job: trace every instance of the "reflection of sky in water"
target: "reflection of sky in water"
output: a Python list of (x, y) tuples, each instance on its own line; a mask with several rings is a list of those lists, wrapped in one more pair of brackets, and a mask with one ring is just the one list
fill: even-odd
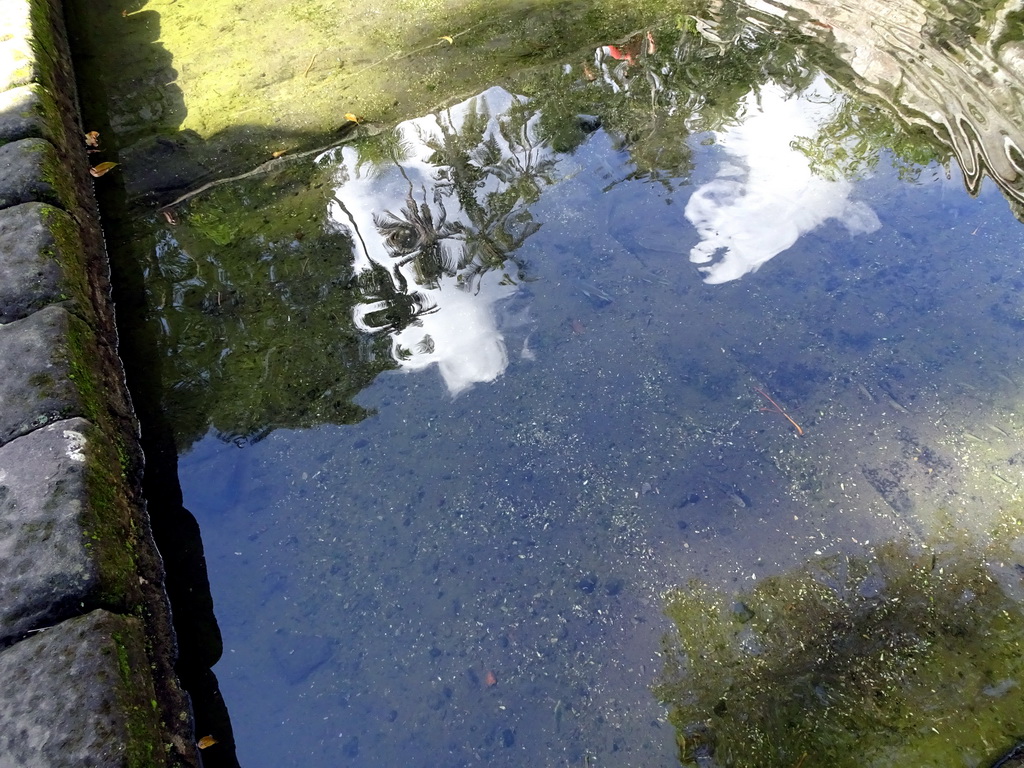
[[(349, 147), (327, 155), (327, 161), (339, 164), (338, 178), (342, 180), (331, 208), (332, 219), (353, 234), (356, 272), (368, 270), (371, 262), (400, 273), (409, 291), (420, 293), (427, 309), (414, 324), (392, 335), (397, 361), (408, 370), (419, 370), (437, 364), (450, 393), (455, 395), (477, 382), (491, 382), (506, 369), (507, 357), (504, 341), (496, 326), (494, 304), (517, 290), (500, 269), (492, 269), (465, 283), (454, 266), (467, 261), (465, 232), (454, 232), (442, 242), (446, 262), (453, 267), (437, 280), (424, 280), (414, 260), (396, 258), (389, 250), (379, 224), (381, 218), (408, 208), (411, 199), (416, 210), (428, 209), (435, 229), (444, 222), (472, 233), (475, 225), (449, 182), (454, 169), (432, 163), (431, 157), (448, 136), (461, 134), (468, 117), (483, 115), (487, 118), (482, 140), (470, 149), (470, 153), (483, 153), (489, 141), (500, 155), (488, 158), (490, 164), (528, 170), (553, 153), (537, 144), (533, 119), (525, 126), (516, 146), (511, 146), (498, 123), (514, 104), (524, 101), (497, 87), (438, 114), (407, 121), (397, 127), (404, 156), (398, 165), (380, 169), (360, 164), (357, 149)], [(488, 172), (473, 192), (479, 204), (487, 205), (487, 197), (507, 187), (510, 179)], [(366, 329), (361, 317), (383, 305), (362, 306), (357, 315), (357, 324)]]
[(841, 98), (821, 79), (800, 98), (789, 96), (772, 84), (746, 97), (746, 118), (739, 124), (716, 135), (716, 143), (730, 155), (715, 179), (697, 188), (686, 207), (686, 216), (700, 234), (702, 240), (691, 250), (690, 261), (699, 264), (706, 283), (717, 284), (740, 278), (792, 246), (798, 238), (832, 218), (841, 222), (851, 234), (871, 233), (881, 226), (876, 215), (866, 204), (849, 199), (854, 186), (847, 180), (828, 180), (812, 173), (807, 157), (791, 145), (795, 137), (813, 137), (824, 120), (833, 114)]
[[(648, 689), (660, 666), (661, 593), (694, 577), (734, 590), (819, 555), (862, 549), (869, 541), (924, 536), (947, 525), (938, 508), (967, 530), (990, 531), (995, 513), (1020, 500), (1014, 403), (1024, 376), (1016, 351), (1020, 309), (1019, 229), (995, 195), (974, 202), (941, 176), (919, 186), (901, 185), (887, 171), (859, 186), (815, 180), (788, 146), (786, 128), (810, 132), (827, 107), (766, 91), (742, 124), (718, 137), (729, 158), (720, 169), (721, 148), (696, 149), (697, 191), (630, 180), (630, 158), (599, 130), (582, 145), (529, 211), (544, 226), (517, 249), (531, 280), (504, 286), (493, 269), (466, 292), (450, 274), (431, 285), (407, 270), (404, 279), (435, 307), (394, 344), (411, 349), (428, 333), (435, 341), (404, 363), (409, 371), (438, 363), (443, 377), (385, 374), (359, 398), (378, 414), (356, 425), (278, 432), (242, 451), (207, 437), (181, 460), (186, 502), (201, 521), (226, 650), (219, 674), (245, 766), (672, 765), (675, 735)], [(400, 210), (407, 196), (433, 205), (435, 172), (416, 148), (402, 169), (367, 178), (346, 149), (336, 219), (360, 233), (359, 258), (392, 268), (397, 261), (373, 238), (375, 213)], [(756, 386), (773, 394), (806, 431), (802, 438), (752, 390)], [(729, 250), (698, 273), (686, 258), (688, 248), (705, 255)], [(447, 199), (448, 220), (472, 223)], [(785, 250), (758, 274), (736, 281)], [(487, 92), (496, 113), (503, 92)]]

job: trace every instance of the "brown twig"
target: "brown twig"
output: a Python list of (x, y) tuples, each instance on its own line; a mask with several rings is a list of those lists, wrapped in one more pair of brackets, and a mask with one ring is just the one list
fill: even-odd
[(757, 387), (752, 388), (772, 404), (773, 408), (762, 408), (761, 411), (773, 411), (781, 414), (795, 427), (797, 434), (801, 436), (804, 434), (802, 429), (788, 414), (783, 408), (764, 391)]
[(316, 58), (319, 52), (315, 52), (312, 56), (308, 64), (303, 73), (303, 77), (306, 77), (311, 69)]

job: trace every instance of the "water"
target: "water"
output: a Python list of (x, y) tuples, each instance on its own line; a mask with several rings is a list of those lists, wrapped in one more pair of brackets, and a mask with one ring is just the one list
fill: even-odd
[(297, 161), (291, 169), (216, 188), (173, 208), (149, 263), (148, 292), (161, 333), (163, 393), (175, 426), (182, 491), (201, 528), (225, 654), (215, 668), (232, 721), (239, 763), (254, 766), (668, 765), (809, 766), (988, 765), (1019, 737), (1022, 548), (1021, 239), (1013, 149), (984, 165), (999, 185), (968, 167), (969, 196), (955, 164), (967, 151), (922, 129), (923, 85), (904, 107), (917, 127), (898, 122), (875, 100), (870, 68), (851, 81), (812, 40), (793, 47), (765, 15), (726, 10), (647, 29), (523, 82), (523, 93), (494, 86), (448, 109)]

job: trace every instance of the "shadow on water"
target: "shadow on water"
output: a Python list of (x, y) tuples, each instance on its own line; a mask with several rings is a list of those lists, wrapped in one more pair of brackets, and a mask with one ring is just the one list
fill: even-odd
[[(314, 130), (236, 121), (204, 139), (189, 124), (190, 61), (169, 59), (157, 12), (98, 5), (78, 47), (87, 119), (126, 171), (99, 184), (112, 259), (125, 365), (144, 431), (148, 495), (183, 648), (179, 670), (195, 698), (200, 731), (221, 739), (207, 764), (237, 765), (226, 712), (210, 668), (222, 655), (196, 519), (183, 507), (177, 461), (207, 537), (219, 610), (233, 653), (221, 662), (243, 715), (249, 759), (308, 748), (311, 762), (466, 764), (473, 759), (651, 764), (674, 750), (649, 693), (662, 594), (678, 631), (657, 692), (670, 707), (682, 761), (707, 765), (813, 765), (862, 746), (850, 734), (878, 732), (875, 765), (894, 765), (888, 734), (918, 733), (908, 749), (946, 754), (958, 745), (928, 741), (950, 712), (928, 704), (927, 686), (994, 707), (971, 720), (994, 746), (984, 750), (959, 733), (962, 759), (975, 766), (1012, 741), (1020, 625), (1013, 591), (1020, 506), (1019, 383), (1024, 375), (1013, 349), (1021, 322), (1017, 224), (998, 221), (980, 178), (989, 173), (1017, 212), (1021, 196), (1013, 8), (996, 8), (991, 36), (972, 10), (959, 28), (905, 6), (888, 27), (842, 6), (806, 2), (761, 11), (717, 2), (668, 20), (585, 5), (510, 11), (508, 38), (470, 12), (418, 33), (430, 56), (401, 60), (443, 93), (480, 93), (447, 109), (317, 156), (295, 154), (339, 139), (324, 121)], [(130, 27), (137, 64), (104, 74), (95, 50)], [(916, 544), (959, 531), (981, 555), (918, 557)], [(474, 77), (445, 81), (454, 57), (490, 44), (498, 51)], [(146, 204), (228, 175), (245, 175), (155, 213)], [(429, 88), (378, 114), (407, 117), (438, 101)], [(976, 207), (941, 178), (954, 157), (962, 167)], [(946, 676), (952, 660), (987, 670), (954, 688)], [(250, 173), (274, 148), (287, 148), (293, 158)], [(515, 87), (484, 89), (497, 71), (515, 74)], [(380, 374), (438, 368), (441, 379)], [(980, 543), (999, 534), (1003, 563)], [(696, 576), (717, 590), (675, 588)], [(302, 78), (330, 57), (315, 50)], [(937, 43), (917, 61), (917, 36)], [(956, 93), (953, 115), (936, 111)]]

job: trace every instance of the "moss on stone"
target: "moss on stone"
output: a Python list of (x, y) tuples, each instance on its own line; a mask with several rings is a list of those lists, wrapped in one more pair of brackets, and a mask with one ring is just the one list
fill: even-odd
[(63, 207), (70, 212), (77, 211), (80, 207), (77, 192), (69, 169), (56, 152), (52, 145), (47, 144), (48, 151), (42, 150), (43, 154), (41, 170), (41, 177), (55, 192), (57, 204)]
[(64, 210), (43, 204), (40, 208), (40, 214), (54, 242), (54, 246), (43, 253), (46, 257), (51, 258), (58, 264), (61, 270), (63, 282), (61, 287), (65, 293), (61, 298), (72, 300), (75, 312), (93, 328), (97, 327), (96, 311), (92, 301), (82, 241), (76, 223)]
[(103, 592), (103, 604), (130, 606), (139, 599), (136, 551), (138, 537), (136, 517), (139, 513), (129, 498), (126, 480), (134, 464), (117, 424), (110, 416), (106, 395), (101, 383), (105, 380), (100, 370), (101, 360), (93, 330), (77, 317), (69, 315), (67, 336), (66, 363), (80, 400), (81, 415), (94, 425), (87, 437), (89, 449), (86, 453), (85, 479), (88, 498), (87, 508), (83, 513), (87, 542), (97, 560)]
[(153, 696), (153, 687), (147, 675), (139, 673), (141, 669), (149, 669), (144, 658), (132, 658), (132, 647), (136, 648), (136, 657), (142, 649), (138, 648), (136, 639), (125, 633), (115, 632), (113, 638), (116, 650), (119, 675), (125, 692), (120, 707), (124, 714), (127, 733), (126, 764), (129, 768), (156, 768), (166, 766), (166, 752), (162, 738), (163, 733), (157, 713), (157, 703)]
[(138, 566), (137, 557), (138, 535), (135, 517), (138, 513), (130, 502), (125, 488), (121, 466), (116, 448), (94, 427), (87, 436), (85, 479), (88, 506), (83, 512), (83, 529), (97, 566), (101, 587), (100, 602), (105, 605), (116, 606), (137, 614), (142, 610), (138, 585)]

